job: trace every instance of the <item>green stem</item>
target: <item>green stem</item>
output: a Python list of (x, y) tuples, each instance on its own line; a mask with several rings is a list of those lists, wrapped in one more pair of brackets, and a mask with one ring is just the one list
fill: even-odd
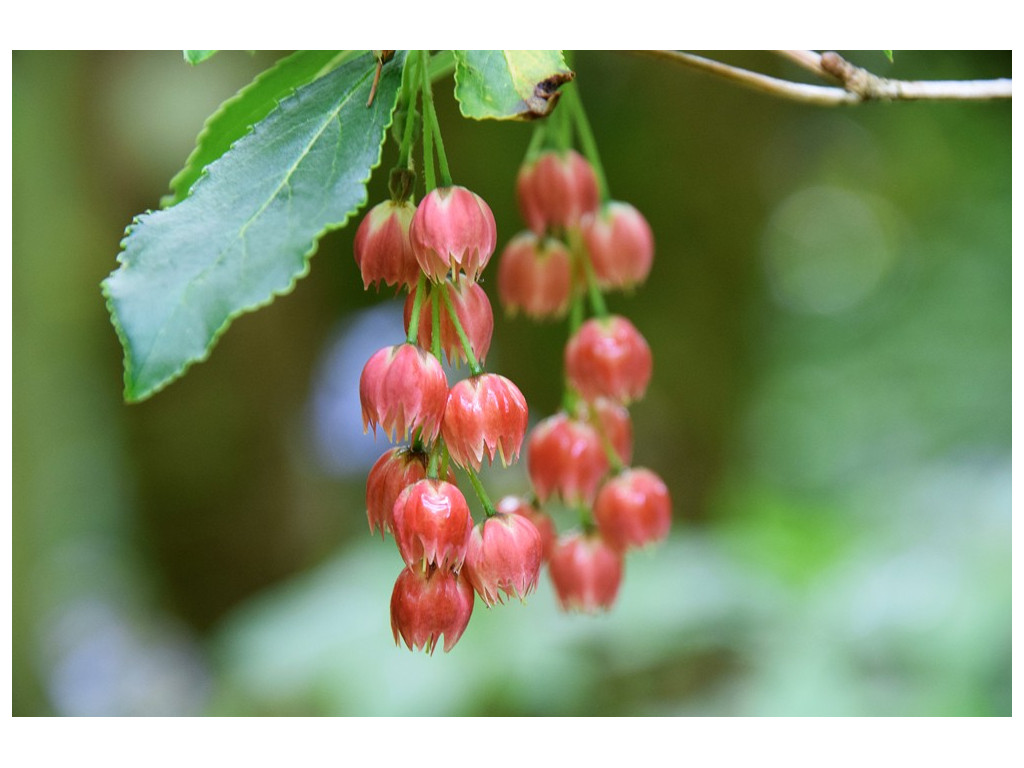
[(429, 132), (436, 141), (436, 153), (440, 168), (441, 186), (452, 186), (452, 179), (441, 135), (433, 99), (429, 73), (429, 53), (421, 50), (421, 57), (423, 73), (422, 78), (423, 111), (425, 120), (424, 132), (425, 137)]
[(524, 159), (524, 164), (532, 162), (541, 149), (543, 145), (546, 133), (546, 123), (543, 121), (538, 121), (534, 127), (530, 142), (527, 148)]
[(482, 505), (487, 519), (493, 516), (497, 513), (477, 474), (471, 467), (467, 466), (465, 470), (468, 476), (476, 494)]
[(574, 120), (577, 134), (585, 156), (592, 166), (598, 181), (601, 199), (605, 201), (610, 198), (609, 190), (606, 178), (597, 148), (596, 142), (583, 106), (577, 84), (569, 84), (565, 89), (562, 99), (567, 101)]
[(431, 339), (432, 353), (440, 362), (442, 353), (441, 344), (440, 321), (440, 302), (438, 297), (438, 293), (448, 295), (443, 286), (439, 287), (431, 284), (431, 328), (432, 334)]
[(427, 470), (427, 477), (430, 479), (439, 479), (438, 465), (441, 454), (441, 449), (443, 446), (442, 441), (437, 441), (431, 450)]
[(459, 338), (466, 358), (468, 366), (472, 375), (479, 375), (485, 371), (476, 359), (470, 341), (458, 317), (446, 284), (440, 292), (448, 315)]
[(579, 261), (584, 273), (588, 295), (594, 314), (600, 318), (606, 318), (609, 314), (608, 310), (594, 272), (593, 267), (578, 230), (569, 230), (569, 243), (571, 251)]
[(424, 293), (426, 289), (427, 279), (425, 274), (421, 273), (419, 277), (411, 311), (409, 327), (407, 333), (407, 342), (411, 344), (417, 343), (419, 326), (419, 321)]
[(414, 141), (417, 112), (416, 105), (418, 90), (414, 86), (416, 74), (415, 70), (416, 64), (414, 59), (409, 69), (409, 74), (403, 82), (403, 92), (402, 96), (403, 102), (406, 106), (406, 112), (405, 123), (403, 127), (403, 136), (399, 151), (397, 166), (401, 168), (407, 168), (411, 170), (411, 158)]
[(589, 421), (598, 434), (604, 451), (608, 460), (613, 475), (618, 474), (624, 470), (625, 466), (610, 439), (593, 404), (588, 403), (588, 407)]

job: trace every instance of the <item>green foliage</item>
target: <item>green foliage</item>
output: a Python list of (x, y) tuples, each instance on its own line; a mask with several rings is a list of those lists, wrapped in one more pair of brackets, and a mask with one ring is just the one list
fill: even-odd
[(163, 199), (162, 206), (168, 207), (183, 200), (206, 166), (228, 151), (231, 145), (247, 133), (252, 126), (267, 116), (280, 100), (323, 73), (339, 55), (338, 51), (299, 51), (282, 59), (275, 65), (258, 76), (237, 94), (223, 104), (207, 121), (197, 140), (196, 147), (188, 159), (185, 166), (170, 182), (172, 193)]
[(218, 51), (214, 50), (183, 50), (183, 56), (186, 62), (192, 65), (196, 65), (212, 57)]
[(566, 65), (560, 51), (500, 51), (456, 50), (455, 95), (460, 104), (461, 113), (466, 117), (476, 119), (533, 119), (545, 116), (553, 109), (557, 101), (557, 88), (573, 79), (574, 74)]
[(125, 350), (125, 398), (130, 401), (143, 400), (182, 374), (191, 363), (205, 359), (219, 336), (236, 316), (269, 303), (274, 296), (290, 291), (296, 279), (306, 274), (317, 240), (326, 230), (341, 227), (366, 200), (366, 184), (380, 159), (383, 140), (397, 101), (405, 58), (401, 52), (383, 68), (373, 105), (367, 107), (377, 61), (367, 53), (300, 89), (284, 101), (206, 170), (186, 199), (171, 208), (139, 216), (126, 233), (119, 268), (102, 284), (112, 318)]
[(888, 60), (889, 60), (891, 64), (894, 60), (893, 51), (891, 50), (884, 50), (883, 52)]

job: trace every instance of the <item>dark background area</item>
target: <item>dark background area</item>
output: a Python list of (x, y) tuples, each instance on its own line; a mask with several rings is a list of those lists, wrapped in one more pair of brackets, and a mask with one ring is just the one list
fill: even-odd
[[(236, 320), (208, 359), (146, 403), (122, 403), (122, 354), (99, 291), (132, 216), (157, 206), (209, 113), (279, 55), (224, 52), (193, 68), (177, 53), (13, 53), (13, 702), (15, 715), (234, 714), (461, 714), (1008, 715), (1010, 711), (1011, 113), (1010, 103), (906, 103), (827, 108), (788, 103), (639, 53), (579, 52), (573, 63), (613, 195), (643, 211), (656, 234), (656, 257), (651, 279), (632, 294), (610, 296), (610, 307), (630, 317), (652, 345), (656, 367), (647, 397), (633, 407), (637, 463), (664, 476), (673, 494), (675, 525), (668, 543), (630, 556), (616, 609), (599, 617), (560, 615), (547, 579), (525, 606), (478, 607), (454, 651), (429, 657), (393, 646), (387, 606), (401, 563), (393, 544), (368, 536), (363, 501), (365, 473), (386, 444), (363, 435), (353, 385), (371, 352), (401, 337), (400, 319), (389, 293), (363, 292), (352, 254), (353, 225), (323, 237), (308, 277), (269, 307)], [(434, 86), (453, 177), (490, 202), (502, 244), (523, 227), (515, 207), (514, 178), (531, 134), (527, 124), (464, 121), (445, 81)], [(494, 258), (483, 283), (495, 306), (496, 328), (488, 366), (520, 385), (537, 420), (559, 407), (564, 326), (503, 318), (496, 300)], [(897, 52), (891, 64), (880, 51), (845, 54), (878, 74), (907, 80), (1009, 77), (1010, 53)], [(721, 59), (784, 78), (808, 79), (796, 66), (768, 53), (728, 53)], [(493, 496), (527, 489), (524, 468), (484, 473)], [(383, 199), (391, 147), (370, 186), (370, 203)]]

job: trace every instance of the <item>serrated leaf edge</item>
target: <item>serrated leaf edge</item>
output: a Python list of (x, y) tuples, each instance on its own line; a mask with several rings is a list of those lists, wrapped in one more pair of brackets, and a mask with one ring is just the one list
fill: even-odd
[[(211, 124), (217, 119), (222, 116), (226, 109), (242, 100), (248, 91), (269, 78), (276, 68), (294, 54), (290, 54), (261, 72), (249, 83), (223, 102), (218, 107), (205, 121), (195, 141), (195, 145), (186, 160), (184, 165), (172, 178), (168, 184), (170, 191), (160, 199), (161, 210), (172, 207), (187, 199), (209, 168), (219, 157), (204, 166), (200, 173), (181, 199), (177, 199), (178, 192), (175, 186), (186, 174), (199, 154), (204, 140), (212, 134)], [(288, 92), (274, 99), (274, 106), (268, 111), (267, 116), (280, 107), (280, 103), (294, 94), (296, 89), (314, 82), (345, 63), (348, 59), (357, 57), (366, 51), (339, 51), (337, 55), (328, 61), (311, 79), (297, 84)], [(247, 130), (233, 141), (221, 156), (231, 150), (236, 143), (250, 134), (256, 124), (250, 124)]]
[[(212, 333), (203, 353), (183, 363), (179, 370), (143, 392), (136, 392), (132, 386), (134, 365), (134, 358), (128, 338), (114, 310), (112, 297), (109, 292), (108, 282), (117, 269), (101, 282), (101, 292), (105, 299), (105, 305), (125, 354), (123, 376), (125, 401), (131, 403), (141, 402), (162, 391), (170, 384), (182, 377), (194, 365), (207, 360), (223, 334), (238, 317), (255, 311), (271, 304), (276, 298), (290, 294), (299, 280), (308, 275), (311, 268), (311, 260), (318, 249), (320, 239), (328, 232), (344, 228), (352, 217), (365, 205), (368, 199), (367, 185), (374, 171), (381, 164), (387, 131), (391, 126), (401, 89), (396, 89), (395, 99), (389, 111), (389, 117), (382, 125), (376, 160), (371, 164), (365, 177), (361, 179), (363, 194), (360, 201), (344, 217), (340, 222), (326, 226), (313, 236), (311, 248), (303, 254), (303, 268), (294, 274), (288, 285), (271, 293), (267, 299), (237, 310), (229, 314), (221, 325)], [(122, 257), (125, 251), (125, 244), (133, 229), (143, 217), (156, 211), (149, 210), (132, 218), (132, 223), (125, 229), (117, 259), (119, 266), (124, 264)], [(218, 158), (204, 169), (203, 175), (193, 185), (192, 190), (207, 176), (209, 170), (222, 158)], [(374, 73), (370, 70), (352, 90), (353, 94)], [(247, 136), (256, 126), (251, 126)], [(294, 91), (288, 98), (294, 97)], [(325, 122), (325, 129), (330, 120)]]

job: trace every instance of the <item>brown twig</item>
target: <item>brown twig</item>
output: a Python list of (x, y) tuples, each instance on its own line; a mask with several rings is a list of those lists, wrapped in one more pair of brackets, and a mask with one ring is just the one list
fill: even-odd
[(873, 100), (894, 101), (917, 100), (984, 100), (1012, 98), (1012, 79), (956, 81), (907, 81), (882, 78), (852, 64), (833, 51), (820, 54), (812, 51), (779, 51), (781, 55), (819, 76), (840, 83), (841, 87), (804, 84), (772, 77), (680, 51), (652, 51), (650, 53), (733, 81), (762, 92), (805, 103), (826, 106), (851, 105)]

